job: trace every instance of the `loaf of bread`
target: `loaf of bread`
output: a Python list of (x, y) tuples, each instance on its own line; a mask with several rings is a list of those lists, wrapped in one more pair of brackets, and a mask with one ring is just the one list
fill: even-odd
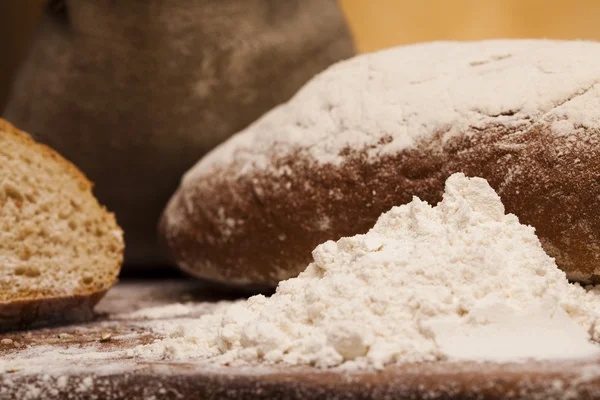
[(211, 149), (252, 122), (274, 106), (289, 99), (305, 82), (333, 63), (354, 55), (353, 43), (337, 0), (224, 0), (214, 1), (172, 0), (158, 2), (93, 0), (59, 1), (45, 14), (27, 58), (19, 70), (4, 112), (5, 117), (73, 162), (96, 184), (95, 193), (100, 201), (115, 213), (124, 230), (127, 244), (125, 268), (146, 268), (167, 264), (158, 247), (156, 227), (165, 205), (177, 187), (181, 175)]
[(51, 149), (36, 143), (26, 134), (17, 130), (4, 120), (0, 120), (0, 331), (50, 323), (85, 320), (92, 315), (92, 308), (116, 280), (122, 262), (124, 246), (122, 232), (116, 223), (115, 217), (100, 206), (92, 194), (92, 185), (78, 169)]
[(288, 103), (277, 108), (209, 154), (187, 173), (164, 213), (160, 229), (166, 246), (182, 269), (203, 278), (240, 285), (253, 284), (272, 285), (301, 271), (311, 259), (311, 250), (322, 241), (365, 232), (381, 213), (416, 196), (435, 204), (441, 199), (445, 179), (454, 172), (486, 178), (500, 195), (508, 211), (517, 215), (522, 222), (534, 226), (544, 247), (571, 279), (587, 282), (600, 278), (600, 55), (600, 44), (592, 42), (510, 40), (456, 43), (446, 42), (412, 45), (355, 57), (332, 67), (308, 83)]

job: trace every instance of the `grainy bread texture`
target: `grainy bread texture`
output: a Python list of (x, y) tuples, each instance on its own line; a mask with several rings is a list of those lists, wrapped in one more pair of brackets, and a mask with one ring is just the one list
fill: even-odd
[(157, 245), (156, 225), (167, 202), (176, 189), (182, 174), (211, 149), (258, 118), (272, 107), (287, 100), (313, 76), (335, 62), (354, 55), (353, 43), (337, 0), (229, 0), (209, 1), (187, 0), (150, 1), (82, 0), (74, 1), (56, 0), (52, 2), (56, 7), (44, 16), (28, 56), (16, 77), (4, 116), (75, 163), (96, 184), (95, 193), (99, 200), (115, 213), (124, 230), (127, 244), (125, 268), (146, 268), (168, 264)]
[(278, 107), (213, 151), (186, 174), (162, 217), (161, 228), (164, 243), (182, 268), (197, 276), (237, 285), (260, 284), (271, 286), (298, 273), (310, 261), (312, 248), (324, 240), (366, 232), (382, 212), (410, 201), (413, 194), (435, 205), (441, 198), (444, 180), (455, 171), (487, 179), (501, 197), (507, 211), (516, 214), (522, 223), (534, 226), (543, 246), (572, 280), (600, 281), (600, 44), (593, 42), (526, 40), (473, 42), (443, 42), (414, 45), (363, 55), (333, 66), (309, 82), (287, 103)]
[(81, 320), (90, 316), (94, 305), (116, 280), (122, 262), (124, 246), (122, 231), (118, 226), (113, 215), (100, 206), (92, 194), (92, 185), (78, 169), (51, 149), (36, 143), (26, 134), (17, 130), (4, 120), (0, 120), (0, 331), (25, 326), (72, 320)]

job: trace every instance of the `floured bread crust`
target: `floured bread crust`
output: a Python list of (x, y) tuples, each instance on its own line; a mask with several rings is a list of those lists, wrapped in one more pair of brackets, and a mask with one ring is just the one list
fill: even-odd
[(458, 43), (434, 43), (401, 47), (358, 57), (336, 65), (309, 82), (290, 102), (277, 108), (209, 154), (186, 175), (163, 215), (161, 230), (165, 245), (183, 269), (201, 277), (237, 285), (257, 284), (270, 286), (301, 271), (311, 259), (310, 251), (322, 241), (365, 232), (382, 212), (411, 200), (413, 194), (434, 204), (441, 199), (445, 179), (454, 172), (486, 178), (501, 197), (507, 211), (516, 214), (522, 222), (534, 226), (544, 247), (572, 280), (599, 281), (600, 210), (600, 135), (600, 43), (514, 40)]

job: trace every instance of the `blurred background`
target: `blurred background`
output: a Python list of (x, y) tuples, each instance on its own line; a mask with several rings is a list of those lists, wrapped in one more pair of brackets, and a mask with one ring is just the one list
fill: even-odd
[[(115, 213), (127, 236), (126, 266), (144, 268), (169, 263), (156, 245), (156, 224), (167, 202), (177, 187), (183, 173), (215, 146), (259, 117), (267, 110), (291, 97), (306, 81), (332, 63), (359, 54), (404, 44), (438, 40), (475, 40), (497, 38), (600, 39), (600, 0), (266, 0), (154, 0), (0, 0), (0, 114), (74, 162), (96, 184), (94, 194)], [(45, 5), (50, 6), (44, 24), (39, 25)], [(15, 89), (9, 102), (8, 95), (13, 81)], [(22, 63), (31, 46), (30, 57)], [(20, 66), (19, 79), (14, 79)]]
[[(517, 38), (521, 37), (575, 39), (600, 39), (600, 0), (495, 0), (491, 1), (469, 0), (424, 0), (420, 1), (406, 0), (339, 0), (342, 6), (354, 35), (358, 51), (366, 52), (402, 44), (443, 39), (467, 40), (493, 38)], [(26, 52), (34, 30), (40, 16), (42, 4), (47, 0), (1, 0), (0, 5), (0, 52), (2, 59), (0, 66), (0, 110), (4, 104), (9, 86), (16, 67)]]

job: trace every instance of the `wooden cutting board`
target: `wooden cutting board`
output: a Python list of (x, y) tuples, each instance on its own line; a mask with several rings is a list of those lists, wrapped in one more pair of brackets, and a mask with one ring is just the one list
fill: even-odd
[[(114, 288), (98, 306), (99, 317), (91, 323), (7, 334), (0, 337), (0, 399), (295, 399), (568, 399), (600, 399), (600, 360), (503, 364), (459, 363), (426, 363), (397, 366), (376, 372), (353, 372), (307, 368), (264, 367), (209, 367), (205, 364), (162, 362), (149, 363), (136, 361), (129, 350), (140, 344), (147, 344), (162, 337), (160, 326), (162, 319), (195, 317), (210, 311), (215, 301), (230, 294), (216, 293), (200, 283), (185, 281), (149, 281), (122, 283)], [(193, 302), (198, 305), (191, 314), (181, 313), (175, 304), (163, 315), (153, 314), (153, 321), (148, 321), (147, 308), (172, 305), (179, 302)]]

